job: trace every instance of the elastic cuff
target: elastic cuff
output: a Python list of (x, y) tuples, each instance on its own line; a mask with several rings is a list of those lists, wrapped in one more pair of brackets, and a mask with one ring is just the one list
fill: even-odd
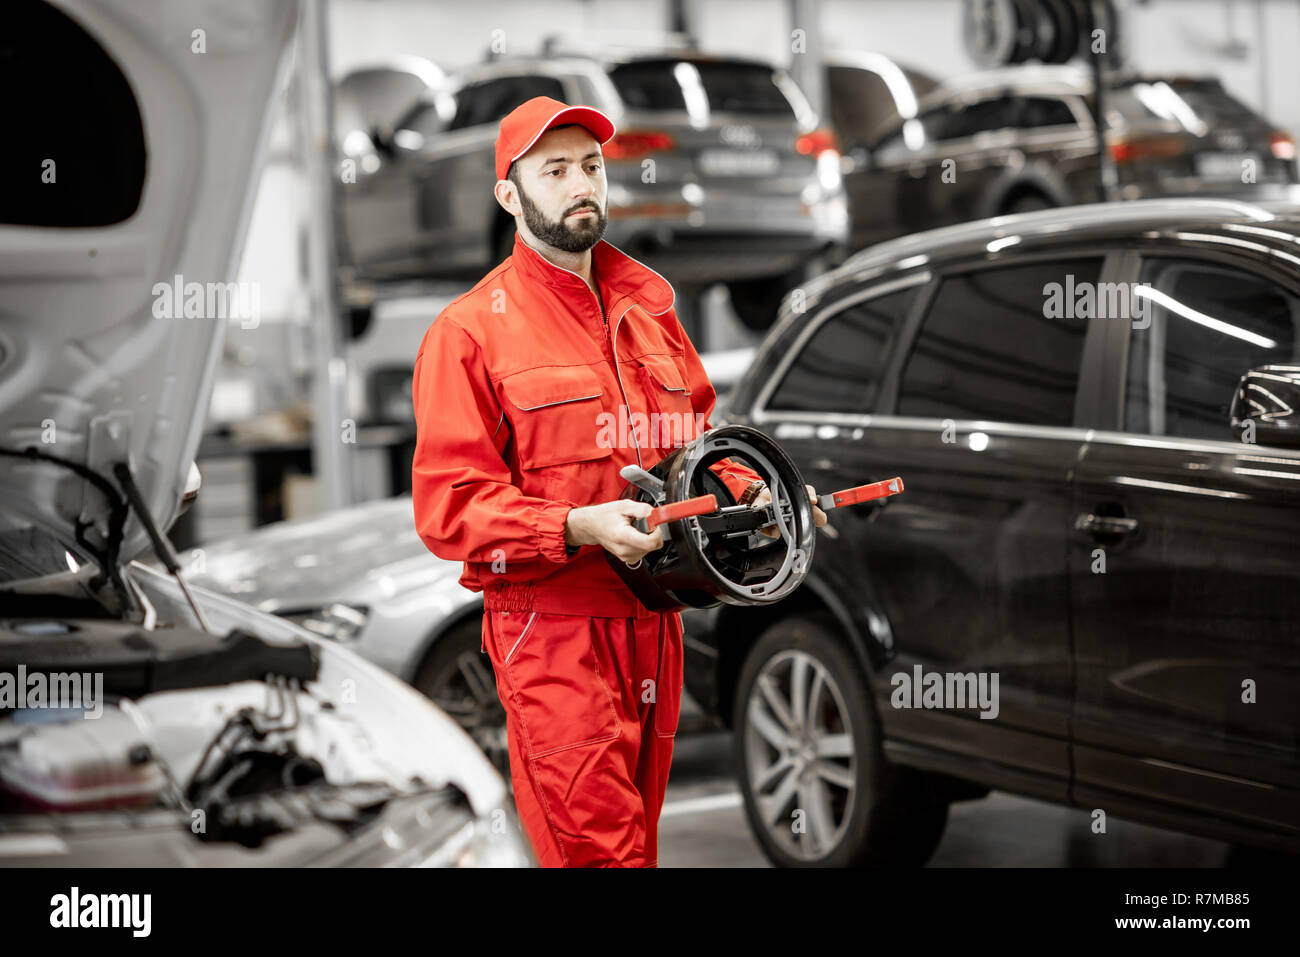
[(565, 540), (565, 527), (569, 511), (578, 505), (566, 500), (556, 500), (548, 502), (538, 510), (536, 521), (536, 549), (543, 558), (553, 563), (563, 564), (569, 561), (577, 552), (577, 547), (569, 547)]

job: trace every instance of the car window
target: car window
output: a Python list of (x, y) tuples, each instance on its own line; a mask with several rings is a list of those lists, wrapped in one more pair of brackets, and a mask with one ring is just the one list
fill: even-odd
[(565, 102), (564, 88), (560, 80), (550, 77), (521, 75), (497, 78), (470, 85), (462, 89), (456, 96), (457, 108), (449, 129), (454, 130), (486, 124), (496, 124), (506, 114), (527, 100), (537, 96), (546, 96)]
[(783, 377), (767, 406), (773, 409), (812, 412), (868, 413), (874, 410), (880, 383), (891, 344), (916, 290), (908, 289), (853, 304), (836, 312), (817, 326)]
[(827, 72), (828, 98), (832, 122), (843, 143), (850, 144), (866, 143), (870, 133), (892, 116), (897, 116), (897, 104), (893, 94), (883, 79), (874, 71), (853, 67), (830, 67)]
[(941, 139), (956, 139), (1014, 127), (1016, 123), (1016, 99), (1007, 97), (999, 97), (977, 102), (953, 112), (941, 132)]
[[(926, 110), (908, 123), (919, 123), (923, 134), (923, 141), (927, 143), (938, 141), (948, 138), (947, 131), (956, 110), (949, 104), (944, 103)], [(878, 141), (872, 149), (879, 150), (888, 150), (899, 146), (904, 143), (905, 125), (901, 123)]]
[(1015, 123), (1021, 130), (1064, 125), (1077, 125), (1077, 120), (1073, 112), (1065, 101), (1050, 97), (1024, 97), (1020, 101)]
[(1048, 426), (1071, 426), (1087, 321), (1072, 307), (1073, 299), (1065, 292), (1098, 282), (1103, 259), (1098, 256), (983, 269), (944, 278), (930, 307), (900, 382), (897, 413), (903, 416), (974, 419)]
[(1106, 99), (1109, 123), (1114, 126), (1158, 120), (1175, 121), (1190, 128), (1197, 127), (1197, 120), (1211, 127), (1218, 124), (1236, 125), (1257, 117), (1252, 110), (1230, 95), (1217, 82), (1177, 82), (1154, 81), (1125, 83), (1111, 90)]
[(665, 58), (630, 61), (610, 67), (609, 75), (625, 105), (630, 109), (656, 111), (680, 111), (688, 109), (687, 98), (703, 96), (703, 102), (709, 110), (780, 116), (794, 118), (793, 106), (777, 84), (777, 71), (761, 64), (720, 61), (715, 62)]
[(1200, 439), (1234, 441), (1229, 422), (1230, 408), (1240, 377), (1253, 368), (1272, 363), (1294, 364), (1299, 358), (1296, 345), (1300, 342), (1300, 298), (1274, 283), (1242, 271), (1198, 261), (1170, 257), (1146, 259), (1139, 280), (1152, 291), (1145, 297), (1145, 315), (1137, 316), (1130, 337), (1126, 379), (1125, 430), (1132, 432)]

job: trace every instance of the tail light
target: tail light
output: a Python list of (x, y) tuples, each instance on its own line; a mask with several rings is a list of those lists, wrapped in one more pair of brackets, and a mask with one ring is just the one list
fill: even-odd
[(617, 134), (602, 147), (603, 155), (606, 159), (621, 160), (634, 159), (652, 152), (673, 150), (676, 145), (670, 133), (659, 131), (629, 131)]
[(1295, 160), (1297, 153), (1295, 141), (1288, 134), (1275, 130), (1270, 137), (1270, 147), (1273, 157), (1282, 160)]
[(822, 128), (800, 136), (796, 141), (795, 146), (799, 153), (812, 156), (816, 158), (826, 151), (840, 151), (839, 143), (833, 131)]
[(1109, 142), (1108, 149), (1111, 156), (1116, 163), (1127, 163), (1145, 160), (1170, 158), (1184, 154), (1187, 148), (1185, 140), (1181, 136), (1150, 139), (1121, 139)]

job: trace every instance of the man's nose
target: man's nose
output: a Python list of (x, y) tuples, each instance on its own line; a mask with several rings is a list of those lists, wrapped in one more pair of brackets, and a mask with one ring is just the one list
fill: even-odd
[(588, 197), (594, 193), (595, 189), (590, 178), (586, 175), (585, 171), (579, 170), (571, 189), (571, 194), (572, 198), (577, 199)]

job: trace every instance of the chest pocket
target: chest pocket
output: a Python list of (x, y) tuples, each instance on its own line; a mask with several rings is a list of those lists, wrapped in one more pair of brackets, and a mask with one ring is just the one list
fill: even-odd
[(659, 440), (653, 443), (661, 448), (674, 447), (689, 441), (696, 436), (695, 420), (690, 390), (675, 358), (665, 354), (647, 354), (636, 360), (640, 365), (641, 386), (649, 404), (651, 413), (659, 413), (658, 431)]
[(597, 441), (601, 413), (605, 411), (604, 391), (597, 373), (585, 366), (532, 368), (506, 377), (500, 382), (505, 396), (514, 407), (509, 416), (513, 427), (521, 466), (529, 469), (606, 458), (612, 454), (611, 448), (600, 446)]

